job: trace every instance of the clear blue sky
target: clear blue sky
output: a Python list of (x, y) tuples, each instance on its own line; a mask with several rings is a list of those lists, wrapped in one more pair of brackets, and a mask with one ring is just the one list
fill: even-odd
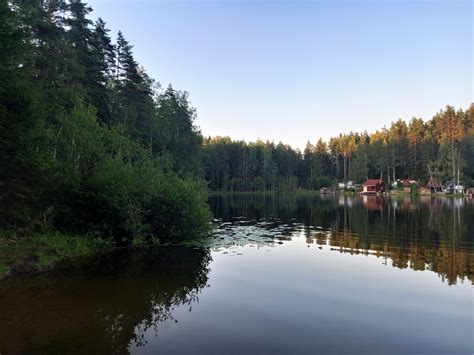
[(93, 18), (101, 16), (115, 35), (119, 28), (134, 46), (135, 57), (146, 69), (148, 73), (165, 87), (171, 82), (175, 88), (189, 91), (191, 104), (197, 108), (197, 122), (205, 136), (228, 135), (235, 139), (255, 140), (259, 138), (285, 142), (302, 149), (308, 140), (314, 142), (320, 137), (325, 139), (343, 132), (379, 129), (398, 118), (409, 119), (414, 116), (427, 119), (447, 104), (466, 109), (472, 100), (473, 20), (472, 1), (374, 1), (191, 1), (89, 0), (89, 4), (94, 8)]

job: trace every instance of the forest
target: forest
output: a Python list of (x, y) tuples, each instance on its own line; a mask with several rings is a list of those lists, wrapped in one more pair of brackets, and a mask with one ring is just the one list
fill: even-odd
[[(164, 87), (148, 75), (134, 57), (133, 48), (122, 32), (111, 35), (104, 20), (91, 21), (91, 8), (81, 1), (2, 0), (0, 4), (0, 159), (0, 227), (3, 237), (0, 250), (12, 250), (10, 242), (18, 242), (18, 237), (47, 236), (33, 240), (56, 244), (55, 249), (80, 248), (84, 254), (92, 243), (125, 246), (153, 242), (159, 238), (190, 238), (210, 231), (211, 215), (207, 200), (207, 191), (288, 191), (313, 190), (350, 180), (361, 182), (368, 178), (381, 178), (389, 183), (400, 178), (416, 179), (423, 183), (432, 175), (441, 180), (460, 178), (470, 187), (474, 178), (474, 104), (465, 110), (447, 106), (428, 121), (416, 117), (407, 123), (401, 119), (374, 133), (350, 133), (308, 144), (303, 152), (282, 143), (233, 141), (230, 137), (204, 137), (195, 123), (196, 111), (190, 104), (187, 92), (174, 89), (171, 85)], [(311, 136), (319, 136), (321, 132), (312, 132)]]
[(159, 237), (191, 237), (209, 230), (210, 214), (207, 203), (206, 186), (201, 178), (199, 160), (203, 136), (194, 124), (195, 110), (189, 105), (187, 93), (174, 89), (171, 85), (163, 89), (147, 74), (134, 57), (132, 46), (119, 31), (114, 42), (102, 18), (94, 22), (89, 19), (92, 9), (80, 1), (1, 0), (0, 5), (0, 145), (0, 225), (5, 234), (13, 233), (14, 237), (35, 235), (88, 236), (89, 240), (105, 240), (124, 246), (150, 241)]
[(386, 128), (372, 132), (341, 134), (326, 141), (320, 139), (314, 144), (308, 142), (303, 152), (293, 149), (288, 145), (266, 141), (251, 142), (235, 141), (228, 137), (204, 138), (203, 163), (206, 179), (209, 183), (210, 189), (220, 191), (292, 191), (300, 189), (314, 190), (323, 187), (337, 186), (337, 182), (353, 181), (361, 183), (370, 178), (380, 178), (390, 184), (398, 179), (412, 179), (424, 184), (432, 177), (440, 181), (452, 180), (456, 181), (458, 177), (470, 187), (474, 182), (474, 104), (465, 110), (447, 106), (439, 112), (429, 121), (414, 117), (409, 122), (399, 119)]

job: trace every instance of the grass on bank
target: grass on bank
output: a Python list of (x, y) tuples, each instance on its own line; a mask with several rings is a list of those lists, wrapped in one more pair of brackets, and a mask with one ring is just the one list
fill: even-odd
[(58, 232), (52, 232), (40, 235), (38, 234), (30, 236), (19, 236), (13, 232), (2, 232), (0, 235), (0, 279), (16, 274), (40, 272), (53, 268), (57, 263), (85, 256), (98, 254), (111, 251), (115, 249), (115, 244), (111, 241), (98, 238), (87, 235), (69, 235)]

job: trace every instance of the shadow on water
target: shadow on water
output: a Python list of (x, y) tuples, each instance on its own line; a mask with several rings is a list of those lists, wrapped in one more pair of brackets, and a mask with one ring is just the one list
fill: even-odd
[[(391, 262), (394, 267), (418, 270), (430, 270), (438, 274), (442, 280), (451, 285), (466, 279), (473, 281), (474, 265), (474, 204), (472, 199), (435, 197), (427, 196), (416, 197), (342, 196), (310, 196), (290, 194), (280, 195), (237, 194), (231, 195), (211, 196), (210, 202), (218, 227), (218, 236), (242, 236), (236, 239), (235, 244), (246, 244), (248, 238), (255, 238), (255, 234), (261, 235), (260, 242), (265, 241), (271, 244), (297, 237), (305, 237), (308, 244), (317, 244), (337, 252), (353, 254), (371, 254)], [(260, 229), (259, 233), (255, 231), (256, 226)]]
[(146, 344), (145, 331), (152, 329), (158, 334), (158, 325), (165, 321), (178, 322), (173, 317), (173, 308), (180, 305), (191, 305), (196, 302), (202, 289), (207, 286), (210, 258), (209, 250), (180, 247), (166, 247), (159, 250), (131, 253), (118, 253), (61, 270), (54, 275), (47, 275), (40, 277), (26, 277), (10, 279), (0, 283), (0, 353), (5, 354), (26, 352), (57, 353), (69, 352), (80, 353), (126, 353), (129, 345), (142, 346)]

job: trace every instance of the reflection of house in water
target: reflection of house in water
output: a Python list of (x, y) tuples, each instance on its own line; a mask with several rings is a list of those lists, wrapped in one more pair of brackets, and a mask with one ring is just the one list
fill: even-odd
[(453, 245), (444, 244), (436, 245), (425, 245), (422, 241), (408, 240), (406, 244), (391, 238), (384, 239), (369, 235), (364, 236), (353, 232), (342, 231), (333, 234), (329, 241), (332, 250), (342, 253), (371, 255), (383, 258), (387, 261), (390, 261), (392, 266), (402, 269), (408, 268), (420, 271), (429, 270), (438, 274), (442, 280), (455, 285), (459, 279), (462, 280), (467, 279), (472, 281), (473, 275), (472, 265), (474, 264), (474, 256), (470, 245), (463, 246), (459, 244)]
[(349, 196), (340, 195), (338, 201), (339, 205), (342, 206), (350, 208), (352, 208), (354, 203), (354, 198)]
[(463, 198), (453, 198), (449, 199), (452, 200), (453, 207), (458, 208), (463, 207), (465, 203), (465, 199)]
[(462, 197), (456, 198), (451, 197), (447, 198), (443, 196), (429, 196), (426, 195), (418, 197), (421, 204), (429, 206), (430, 210), (439, 210), (442, 208), (446, 208), (452, 210), (458, 208), (462, 208), (466, 205), (471, 204), (469, 200)]
[(428, 196), (424, 195), (419, 197), (419, 200), (421, 204), (432, 206), (441, 206), (442, 204), (442, 203), (441, 199), (436, 197), (437, 196)]
[(328, 242), (330, 237), (330, 233), (326, 232), (317, 232), (310, 234), (306, 235), (306, 243), (311, 244), (313, 244), (315, 241), (317, 245), (321, 246), (328, 245)]
[[(233, 210), (234, 215), (246, 215), (248, 219), (260, 220), (264, 214), (260, 209), (272, 206), (271, 215), (272, 224), (267, 225), (276, 233), (288, 233), (292, 236), (302, 236), (315, 249), (334, 250), (346, 254), (368, 254), (381, 258), (383, 263), (399, 268), (410, 268), (416, 270), (428, 270), (436, 274), (447, 283), (454, 284), (462, 280), (474, 280), (474, 203), (474, 199), (466, 198), (449, 198), (437, 195), (417, 196), (406, 196), (402, 195), (386, 197), (371, 195), (334, 197), (330, 195), (321, 195), (316, 198), (291, 195), (280, 200), (274, 199), (271, 204), (257, 204), (250, 209), (247, 205), (237, 205), (241, 210)], [(271, 242), (279, 239), (269, 238)]]
[(365, 207), (369, 210), (377, 211), (381, 211), (383, 210), (384, 202), (383, 198), (378, 196), (370, 195), (363, 195), (362, 198), (363, 203)]
[(413, 211), (417, 209), (417, 203), (414, 203), (414, 201), (412, 197), (406, 196), (404, 197), (400, 197), (392, 198), (391, 201), (392, 208), (397, 209), (403, 211)]
[(428, 270), (434, 272), (449, 284), (455, 284), (460, 280), (468, 280), (473, 281), (474, 273), (474, 224), (467, 222), (473, 219), (474, 211), (464, 205), (471, 200), (462, 198), (456, 199), (434, 196), (423, 196), (419, 199), (386, 199), (376, 196), (361, 196), (362, 203), (369, 210), (383, 211), (383, 213), (370, 213), (358, 207), (339, 211), (338, 218), (328, 242), (332, 250), (342, 253), (371, 255), (385, 259), (385, 263), (398, 268), (410, 268), (414, 270)]

